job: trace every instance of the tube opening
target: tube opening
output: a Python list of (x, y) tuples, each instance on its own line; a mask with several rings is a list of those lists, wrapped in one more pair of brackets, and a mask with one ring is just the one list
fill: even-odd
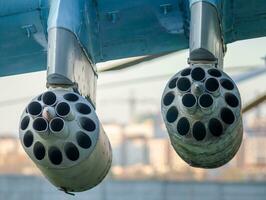
[(181, 72), (181, 76), (187, 76), (191, 74), (191, 70), (193, 70), (191, 68), (187, 68), (185, 69)]
[(29, 114), (33, 116), (39, 116), (42, 112), (42, 106), (39, 102), (33, 101), (35, 102), (31, 102), (28, 106), (27, 109)]
[(197, 67), (193, 69), (191, 73), (191, 75), (192, 79), (196, 81), (200, 81), (204, 79), (205, 77), (205, 72), (202, 68), (198, 67)]
[(180, 78), (177, 82), (177, 87), (180, 91), (184, 92), (188, 91), (191, 87), (191, 83), (189, 79), (185, 77)]
[(32, 146), (34, 138), (33, 139), (33, 135), (31, 131), (27, 131), (24, 136), (23, 138), (23, 142), (24, 146), (28, 148)]
[(234, 84), (228, 79), (222, 79), (220, 82), (223, 88), (227, 90), (233, 90), (234, 88)]
[(170, 89), (174, 89), (176, 87), (178, 78), (174, 78), (174, 79), (170, 81), (169, 85), (168, 85)]
[(45, 104), (51, 106), (55, 104), (57, 99), (57, 98), (54, 92), (48, 91), (49, 92), (45, 92), (42, 96), (42, 99), (44, 103)]
[(185, 94), (182, 99), (182, 102), (185, 107), (190, 108), (194, 106), (195, 106), (196, 102), (197, 101), (195, 96), (193, 94), (187, 93), (189, 94)]
[(206, 129), (203, 123), (201, 122), (196, 122), (193, 127), (193, 137), (198, 141), (202, 141), (206, 136)]
[(221, 117), (224, 123), (225, 122), (227, 124), (233, 124), (235, 120), (235, 117), (233, 113), (230, 109), (226, 108), (223, 108), (221, 111)]
[(90, 132), (94, 131), (96, 128), (96, 126), (94, 122), (90, 119), (85, 117), (81, 117), (83, 118), (80, 118), (80, 124), (83, 129)]
[(86, 115), (91, 113), (91, 110), (89, 106), (83, 103), (77, 103), (76, 106), (77, 111), (82, 114)]
[(47, 131), (48, 125), (47, 121), (43, 118), (38, 118), (34, 120), (33, 124), (33, 128), (35, 131), (42, 132)]
[(190, 130), (190, 126), (189, 122), (187, 118), (184, 117), (182, 118), (178, 121), (177, 128), (177, 130), (180, 135), (184, 135), (188, 134), (189, 130)]
[(212, 135), (218, 137), (222, 135), (223, 133), (223, 127), (221, 122), (217, 119), (214, 118), (210, 120), (209, 123), (209, 129)]
[(26, 130), (28, 127), (30, 120), (29, 116), (26, 116), (22, 119), (20, 127), (22, 131), (23, 130)]
[(92, 142), (89, 136), (86, 134), (82, 132), (78, 132), (76, 136), (76, 139), (79, 146), (85, 149), (87, 149), (91, 147), (92, 143)]
[(59, 118), (54, 118), (50, 123), (50, 127), (53, 132), (58, 132), (62, 131), (65, 125), (65, 123), (63, 119)]
[(221, 72), (219, 70), (215, 69), (212, 69), (208, 70), (208, 72), (211, 76), (216, 77), (218, 78), (222, 76)]
[(61, 151), (56, 147), (51, 147), (48, 152), (48, 156), (50, 161), (51, 161), (52, 164), (57, 165), (61, 164), (61, 163), (63, 159), (63, 157)]
[(45, 149), (43, 144), (39, 142), (36, 142), (34, 146), (33, 151), (34, 155), (37, 160), (42, 160), (45, 156)]
[(67, 116), (70, 112), (70, 107), (68, 103), (64, 102), (60, 102), (56, 107), (56, 111), (59, 116), (63, 117)]
[(213, 104), (213, 99), (211, 95), (207, 94), (203, 94), (199, 99), (199, 103), (201, 107), (206, 108), (208, 108), (212, 106)]
[(178, 112), (177, 108), (173, 106), (174, 107), (172, 107), (167, 111), (166, 118), (169, 123), (172, 123), (177, 120), (178, 116)]
[(72, 161), (75, 161), (79, 159), (79, 151), (77, 147), (72, 143), (71, 144), (70, 142), (66, 144), (64, 148), (65, 153), (68, 159)]
[(225, 96), (225, 100), (228, 105), (232, 107), (235, 107), (239, 106), (239, 101), (237, 97), (233, 94), (229, 93), (226, 93)]
[(78, 101), (79, 98), (76, 94), (72, 93), (67, 93), (69, 94), (65, 94), (63, 97), (64, 99), (71, 102), (75, 102)]
[(170, 92), (166, 94), (163, 100), (163, 102), (165, 106), (170, 106), (168, 105), (172, 104), (173, 100), (174, 102), (175, 96), (172, 92)]
[(206, 89), (210, 92), (214, 92), (218, 90), (219, 88), (219, 81), (218, 83), (217, 79), (213, 78), (209, 78), (205, 83), (205, 85)]

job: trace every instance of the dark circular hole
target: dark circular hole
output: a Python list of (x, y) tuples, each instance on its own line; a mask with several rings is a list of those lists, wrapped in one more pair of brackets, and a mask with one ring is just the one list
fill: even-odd
[(84, 130), (92, 132), (93, 131), (96, 129), (96, 125), (95, 124), (92, 120), (88, 118), (83, 117), (81, 118), (80, 119), (80, 124), (81, 126)]
[(208, 94), (204, 94), (200, 97), (199, 102), (200, 106), (204, 108), (206, 108), (210, 107), (213, 103), (213, 99), (211, 95)]
[(196, 81), (200, 81), (204, 79), (205, 77), (205, 72), (202, 68), (198, 67), (197, 67), (193, 69), (191, 73), (191, 75), (192, 79)]
[(57, 100), (55, 93), (50, 91), (47, 91), (49, 92), (45, 92), (42, 96), (42, 99), (44, 103), (44, 104), (52, 106), (53, 105), (56, 103), (56, 98)]
[(221, 72), (219, 70), (215, 69), (212, 69), (208, 70), (208, 73), (212, 76), (217, 77), (217, 78), (222, 76)]
[(177, 108), (173, 106), (174, 107), (171, 107), (168, 111), (166, 115), (166, 118), (169, 123), (173, 123), (178, 117), (178, 112)]
[(170, 89), (174, 89), (176, 86), (176, 85), (178, 78), (174, 78), (174, 79), (170, 81), (169, 86)]
[(189, 94), (185, 94), (182, 98), (182, 102), (184, 106), (189, 108), (193, 107), (196, 103), (196, 98), (193, 94), (187, 93)]
[(63, 119), (59, 118), (54, 118), (50, 123), (50, 127), (53, 132), (61, 132), (59, 131), (63, 130), (65, 124)]
[(50, 160), (54, 165), (58, 165), (62, 162), (63, 158), (61, 151), (56, 147), (51, 147), (48, 152), (48, 155)]
[(58, 115), (63, 117), (67, 116), (70, 112), (70, 107), (68, 103), (64, 102), (60, 102), (56, 107), (56, 111)]
[(24, 146), (28, 148), (33, 144), (33, 134), (29, 131), (27, 131), (24, 136), (23, 139)]
[(77, 103), (76, 106), (77, 111), (82, 114), (85, 114), (86, 115), (91, 113), (91, 110), (89, 106), (83, 103)]
[(222, 135), (223, 133), (223, 127), (221, 122), (217, 119), (214, 118), (209, 121), (209, 125), (208, 126), (210, 131), (212, 135), (218, 137)]
[(185, 92), (189, 90), (191, 86), (191, 83), (189, 79), (185, 77), (180, 78), (177, 82), (177, 88), (181, 91)]
[(178, 131), (180, 135), (185, 135), (189, 132), (190, 126), (189, 122), (187, 118), (184, 117), (182, 118), (178, 121), (177, 127), (177, 131)]
[(229, 93), (226, 93), (225, 96), (225, 100), (228, 105), (232, 107), (237, 107), (239, 105), (239, 101), (237, 97), (233, 94)]
[(79, 98), (76, 94), (70, 93), (66, 94), (64, 96), (65, 101), (66, 100), (72, 102), (78, 101)]
[(206, 89), (210, 92), (214, 92), (218, 90), (219, 88), (219, 82), (214, 78), (209, 78), (205, 83), (205, 85)]
[(76, 136), (77, 142), (79, 146), (85, 149), (87, 149), (91, 147), (92, 143), (92, 142), (89, 136), (86, 134), (82, 132), (78, 132)]
[(45, 149), (43, 144), (39, 142), (36, 142), (33, 149), (34, 156), (35, 156), (37, 160), (42, 160), (45, 156)]
[(77, 147), (72, 143), (67, 143), (64, 148), (65, 153), (67, 157), (69, 160), (74, 161), (78, 160), (79, 156), (79, 151)]
[(198, 141), (199, 141), (203, 140), (206, 136), (206, 129), (203, 123), (201, 122), (196, 122), (193, 127), (193, 137)]
[(48, 127), (48, 125), (47, 121), (43, 118), (38, 118), (34, 120), (33, 125), (33, 129), (40, 132), (42, 131), (46, 131)]
[(186, 76), (190, 75), (191, 71), (191, 68), (187, 68), (185, 69), (181, 72), (181, 76)]
[(220, 82), (223, 88), (227, 90), (233, 90), (234, 88), (234, 84), (228, 79), (222, 79)]
[(225, 122), (227, 124), (233, 124), (233, 123), (235, 119), (235, 117), (233, 113), (230, 109), (226, 108), (223, 108), (221, 111), (221, 117), (224, 123)]
[(170, 93), (166, 94), (163, 100), (163, 102), (165, 106), (170, 106), (168, 105), (172, 104), (173, 100), (174, 101), (175, 96), (172, 92), (168, 92)]
[(42, 106), (39, 102), (33, 101), (35, 102), (31, 102), (28, 106), (27, 109), (29, 114), (33, 116), (37, 116), (41, 114), (42, 112)]
[(28, 127), (30, 120), (29, 116), (26, 116), (22, 119), (20, 127), (22, 131), (23, 130), (26, 130)]

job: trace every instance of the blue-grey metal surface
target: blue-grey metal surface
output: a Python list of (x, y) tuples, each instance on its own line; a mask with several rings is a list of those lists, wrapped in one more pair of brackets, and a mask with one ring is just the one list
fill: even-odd
[(46, 24), (48, 12), (48, 7), (47, 0), (27, 0), (23, 1), (9, 0), (10, 1), (0, 0), (0, 76), (10, 75), (42, 70), (46, 68), (46, 51), (47, 45), (46, 34)]
[[(137, 0), (133, 1), (117, 0), (28, 0), (21, 1), (10, 0), (0, 0), (0, 76), (10, 75), (42, 70), (46, 69), (47, 27), (52, 27), (57, 24), (74, 31), (83, 47), (94, 63), (121, 58), (151, 54), (155, 54), (170, 51), (177, 51), (183, 49), (188, 48), (190, 11), (189, 5), (200, 0)], [(203, 0), (217, 7), (219, 13), (223, 36), (225, 44), (238, 40), (264, 36), (266, 35), (266, 4), (264, 0), (248, 1), (250, 0)], [(67, 8), (66, 11), (61, 13), (55, 21), (48, 21), (48, 16), (51, 5), (59, 5), (64, 2), (63, 8)], [(72, 12), (74, 7), (80, 8), (80, 12)]]
[(23, 176), (0, 176), (0, 199), (13, 200), (19, 200), (23, 199), (32, 200), (68, 200), (72, 199), (85, 200), (91, 199), (96, 200), (170, 200), (229, 200), (265, 200), (266, 192), (266, 182), (256, 183), (223, 183), (193, 182), (178, 182), (156, 181), (105, 181), (99, 186), (87, 192), (79, 193), (74, 197), (57, 190), (46, 181), (39, 177)]
[(219, 11), (222, 13), (222, 23), (224, 38), (226, 43), (230, 43), (239, 40), (247, 39), (252, 38), (261, 37), (266, 35), (266, 2), (263, 0), (250, 1), (248, 0), (222, 0), (222, 10)]

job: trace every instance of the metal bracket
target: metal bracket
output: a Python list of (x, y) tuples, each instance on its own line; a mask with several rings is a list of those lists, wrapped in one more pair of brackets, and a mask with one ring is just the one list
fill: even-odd
[(78, 92), (83, 96), (90, 100), (95, 106), (96, 94), (96, 90), (97, 74), (92, 63), (86, 55), (74, 33), (70, 32), (70, 31), (63, 28), (51, 28), (48, 33), (48, 58), (47, 65), (48, 63), (47, 76), (47, 87), (71, 87)]
[(171, 10), (173, 6), (171, 5), (173, 4), (163, 4), (161, 5), (160, 6), (160, 7), (164, 15), (167, 15)]
[(96, 67), (91, 60), (86, 49), (83, 46), (81, 39), (80, 32), (82, 32), (82, 28), (84, 17), (85, 1), (71, 0), (53, 0), (51, 4), (48, 21), (48, 47), (47, 54), (48, 58), (47, 63), (47, 87), (70, 87), (77, 92), (89, 100), (95, 107), (96, 91), (96, 86), (97, 76)]
[(113, 12), (109, 12), (108, 11), (107, 16), (110, 22), (111, 21), (112, 23), (116, 23), (118, 21), (119, 17), (119, 11), (111, 11)]
[(223, 67), (223, 60), (225, 52), (225, 46), (222, 38), (221, 29), (218, 12), (216, 8), (211, 4), (207, 2), (200, 1), (191, 5), (191, 11), (190, 36), (190, 51), (189, 64), (213, 64), (222, 69)]
[(33, 34), (37, 33), (37, 29), (36, 29), (35, 25), (31, 24), (27, 25), (20, 27), (26, 31), (26, 33), (27, 37), (30, 38)]

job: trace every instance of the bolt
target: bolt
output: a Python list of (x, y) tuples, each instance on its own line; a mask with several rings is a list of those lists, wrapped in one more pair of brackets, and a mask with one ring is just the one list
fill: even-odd
[(170, 12), (172, 8), (172, 4), (162, 4), (161, 6), (160, 4), (160, 8), (162, 9), (164, 15), (166, 15)]
[(118, 19), (118, 15), (119, 11), (111, 11), (113, 12), (108, 12), (107, 15), (108, 15), (108, 19), (113, 23), (116, 23)]

